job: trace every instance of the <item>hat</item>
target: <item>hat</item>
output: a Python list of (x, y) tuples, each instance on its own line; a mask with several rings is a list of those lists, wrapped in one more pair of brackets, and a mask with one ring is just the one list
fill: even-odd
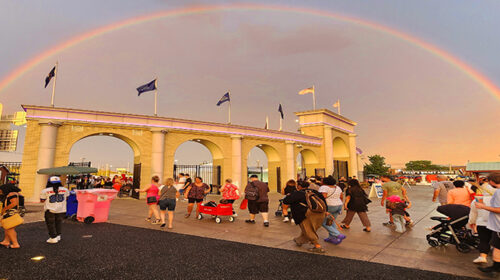
[(51, 178), (50, 176), (49, 182), (52, 183), (61, 183), (61, 181), (59, 177), (57, 176), (52, 176)]

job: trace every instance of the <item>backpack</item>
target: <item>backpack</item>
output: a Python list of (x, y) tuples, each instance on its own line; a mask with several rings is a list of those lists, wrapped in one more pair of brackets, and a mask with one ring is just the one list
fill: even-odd
[(307, 206), (308, 209), (315, 213), (323, 213), (327, 211), (327, 206), (323, 199), (321, 199), (317, 193), (313, 191), (309, 190), (305, 190), (306, 205), (303, 204), (303, 206)]
[(245, 190), (245, 197), (247, 200), (254, 201), (259, 199), (259, 191), (257, 187), (252, 183), (254, 182), (250, 182), (250, 183)]

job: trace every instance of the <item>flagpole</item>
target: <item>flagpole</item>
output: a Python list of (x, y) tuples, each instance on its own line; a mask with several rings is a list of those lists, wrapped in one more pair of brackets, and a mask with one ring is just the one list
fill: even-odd
[(154, 115), (157, 116), (157, 105), (158, 89), (158, 81), (156, 77), (155, 80), (155, 96), (154, 111)]
[(282, 131), (283, 121), (283, 120), (280, 116), (280, 126), (279, 131)]
[(341, 112), (340, 109), (340, 103), (339, 98), (337, 102), (338, 106), (337, 109), (338, 107), (338, 115), (342, 114), (339, 112)]
[(58, 61), (56, 61), (55, 72), (53, 87), (51, 99), (51, 106), (54, 107), (55, 91), (57, 78), (58, 68)]
[(312, 91), (313, 97), (313, 110), (316, 110), (316, 105), (315, 92), (315, 88), (313, 84), (313, 93)]
[(229, 96), (229, 100), (228, 115), (228, 124), (231, 124), (231, 97), (230, 92), (228, 89)]

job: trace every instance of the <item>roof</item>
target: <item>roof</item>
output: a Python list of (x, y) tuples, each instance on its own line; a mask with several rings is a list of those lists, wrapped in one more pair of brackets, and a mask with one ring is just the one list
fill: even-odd
[(59, 167), (47, 168), (38, 170), (37, 174), (56, 175), (71, 175), (84, 174), (97, 173), (98, 169), (89, 167), (69, 166), (61, 166), (63, 167)]
[(466, 166), (466, 171), (500, 171), (500, 162), (468, 162)]

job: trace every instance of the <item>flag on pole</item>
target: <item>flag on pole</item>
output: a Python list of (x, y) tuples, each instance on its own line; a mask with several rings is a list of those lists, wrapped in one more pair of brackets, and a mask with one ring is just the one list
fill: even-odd
[(220, 99), (217, 104), (217, 106), (219, 106), (223, 103), (225, 102), (229, 102), (230, 100), (230, 96), (229, 92), (228, 92), (224, 94)]
[(154, 80), (144, 85), (140, 86), (137, 88), (138, 94), (139, 97), (142, 93), (149, 91), (152, 91), (157, 89), (157, 79), (154, 79)]
[(280, 103), (279, 106), (278, 111), (280, 112), (281, 118), (282, 119), (284, 119), (284, 112), (283, 111), (282, 106)]
[(49, 83), (54, 76), (55, 76), (56, 66), (54, 66), (45, 79), (45, 89)]
[(340, 106), (340, 102), (338, 99), (337, 102), (333, 104), (333, 107), (336, 108)]
[(311, 93), (315, 94), (314, 93), (314, 86), (312, 86), (312, 87), (304, 89), (300, 91), (299, 90), (299, 95), (303, 95)]

